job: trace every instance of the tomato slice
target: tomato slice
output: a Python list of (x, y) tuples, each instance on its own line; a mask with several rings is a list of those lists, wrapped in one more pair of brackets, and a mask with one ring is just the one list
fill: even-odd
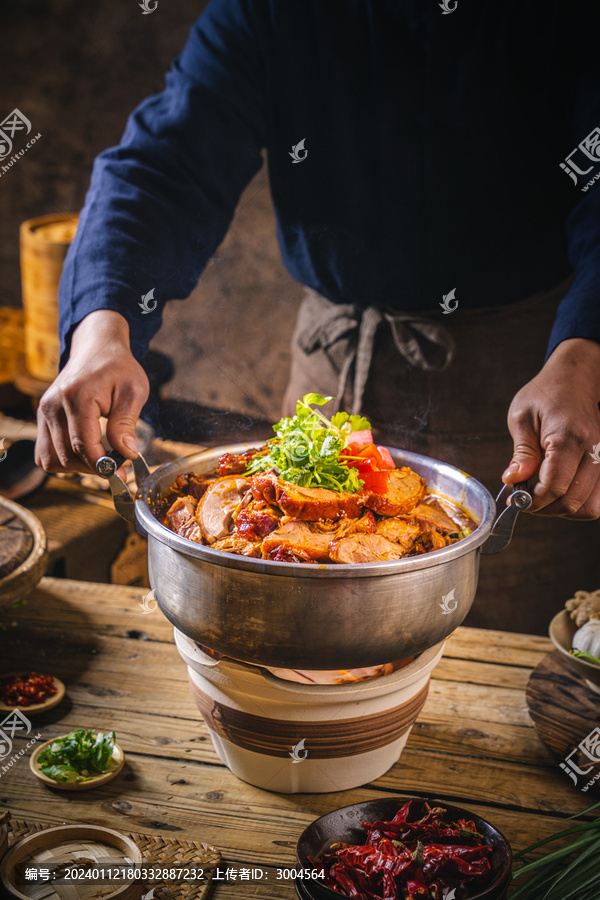
[(349, 445), (355, 445), (359, 447), (373, 443), (373, 438), (371, 430), (364, 430), (360, 431), (355, 431), (350, 433), (349, 438)]
[(370, 472), (360, 473), (360, 478), (363, 480), (365, 488), (379, 494), (383, 494), (387, 492), (389, 481), (389, 471), (374, 471)]
[(391, 469), (395, 468), (395, 464), (390, 452), (387, 447), (383, 446), (378, 446), (377, 448), (382, 459), (383, 460), (382, 467)]

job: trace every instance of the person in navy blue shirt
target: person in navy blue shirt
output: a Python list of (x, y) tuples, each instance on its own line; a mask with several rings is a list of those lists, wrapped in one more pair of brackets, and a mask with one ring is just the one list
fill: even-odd
[[(388, 324), (397, 355), (385, 389), (409, 376), (417, 386), (419, 373), (450, 372), (463, 345), (456, 329), (513, 308), (515, 340), (523, 300), (566, 284), (554, 298), (545, 359), (537, 359), (540, 329), (534, 326), (535, 354), (523, 342), (520, 357), (532, 356), (534, 368), (515, 389), (508, 422), (515, 452), (503, 479), (514, 484), (538, 474), (532, 510), (543, 515), (585, 519), (600, 517), (600, 412), (600, 183), (600, 75), (595, 44), (599, 14), (592, 2), (557, 0), (494, 3), (459, 0), (450, 16), (426, 0), (212, 0), (168, 74), (164, 92), (143, 102), (130, 118), (120, 144), (98, 156), (76, 237), (68, 255), (60, 288), (61, 373), (40, 402), (37, 462), (50, 472), (91, 468), (102, 453), (98, 417), (107, 416), (109, 442), (128, 457), (137, 454), (133, 426), (149, 392), (142, 362), (166, 301), (187, 297), (226, 232), (243, 189), (258, 170), (266, 148), (281, 251), (288, 271), (311, 291), (300, 340), (306, 353), (327, 353), (340, 334), (358, 329), (337, 369), (354, 381), (353, 404), (367, 408), (369, 368), (379, 357)], [(474, 389), (502, 381), (502, 371), (486, 372), (482, 353), (470, 369)], [(139, 299), (152, 284), (159, 307), (153, 315), (140, 315)], [(469, 406), (469, 385), (464, 383), (453, 404), (457, 413)], [(456, 287), (445, 311), (438, 305)], [(476, 322), (469, 341), (477, 346)]]

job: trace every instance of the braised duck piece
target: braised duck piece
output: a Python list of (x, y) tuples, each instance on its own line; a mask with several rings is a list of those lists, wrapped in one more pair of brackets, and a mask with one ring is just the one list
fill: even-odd
[(241, 508), (244, 498), (250, 487), (250, 481), (244, 477), (227, 476), (216, 480), (207, 490), (199, 501), (196, 514), (204, 540), (211, 545), (217, 540), (224, 537), (232, 530), (234, 513)]
[(299, 557), (306, 561), (315, 562), (329, 562), (329, 548), (332, 538), (331, 533), (317, 532), (310, 522), (294, 520), (287, 522), (275, 531), (265, 537), (262, 543), (262, 554), (265, 559), (282, 558), (282, 554), (288, 557)]
[(413, 549), (415, 555), (436, 550), (441, 549), (453, 542), (447, 537), (433, 530), (427, 530), (422, 532), (415, 542)]
[(250, 557), (260, 558), (262, 554), (262, 543), (260, 540), (256, 541), (251, 541), (242, 537), (234, 531), (212, 544), (212, 549), (233, 553)]
[(354, 564), (396, 560), (406, 555), (406, 551), (399, 545), (378, 534), (355, 534), (330, 543), (329, 556), (334, 562), (342, 564)]
[(329, 520), (337, 520), (344, 516), (356, 519), (369, 498), (370, 493), (364, 489), (351, 493), (318, 488), (308, 488), (282, 481), (273, 471), (253, 475), (251, 479), (252, 490), (255, 498), (264, 498), (268, 503), (278, 505), (287, 516), (306, 521)]
[(407, 552), (411, 550), (416, 540), (421, 533), (421, 528), (418, 522), (409, 521), (403, 518), (393, 518), (382, 518), (377, 523), (376, 530), (378, 534), (399, 545)]
[(172, 505), (168, 511), (164, 520), (164, 524), (176, 533), (188, 539), (199, 543), (203, 543), (201, 530), (195, 514), (198, 502), (193, 496), (179, 497)]
[(431, 502), (426, 504), (422, 503), (418, 504), (412, 511), (407, 518), (415, 521), (420, 525), (422, 530), (436, 530), (443, 534), (459, 533), (461, 527), (454, 522), (440, 507)]
[(219, 458), (217, 471), (219, 476), (242, 474), (246, 472), (249, 462), (257, 456), (265, 455), (267, 451), (266, 447), (251, 448), (240, 454), (226, 453)]
[(374, 514), (369, 510), (364, 510), (362, 514), (359, 518), (351, 519), (344, 516), (340, 520), (332, 521), (323, 520), (315, 523), (314, 526), (315, 530), (324, 533), (329, 533), (331, 540), (336, 540), (354, 533), (374, 533), (377, 529), (377, 523)]
[(255, 541), (260, 540), (278, 528), (281, 523), (282, 514), (279, 509), (267, 503), (263, 499), (257, 500), (253, 498), (242, 509), (235, 519), (234, 533), (249, 541)]
[(377, 514), (392, 517), (409, 514), (424, 497), (427, 491), (426, 481), (408, 467), (404, 467), (400, 469), (395, 469), (390, 472), (388, 488), (385, 494), (370, 492), (367, 497), (366, 505)]

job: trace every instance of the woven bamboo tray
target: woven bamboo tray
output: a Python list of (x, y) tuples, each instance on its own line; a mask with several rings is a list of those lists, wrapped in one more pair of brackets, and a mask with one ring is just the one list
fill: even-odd
[[(206, 900), (209, 894), (213, 874), (221, 859), (220, 852), (214, 847), (203, 842), (195, 842), (135, 833), (123, 832), (136, 843), (143, 857), (143, 865), (147, 868), (203, 868), (206, 880), (203, 884), (171, 881), (148, 884), (146, 890), (154, 889), (153, 900)], [(9, 824), (9, 849), (18, 840), (53, 826), (37, 822), (13, 820)]]

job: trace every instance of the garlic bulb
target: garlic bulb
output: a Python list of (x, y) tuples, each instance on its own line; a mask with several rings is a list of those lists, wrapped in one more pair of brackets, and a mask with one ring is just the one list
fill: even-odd
[(572, 649), (582, 651), (590, 654), (600, 660), (600, 619), (591, 619), (576, 631), (572, 640)]

